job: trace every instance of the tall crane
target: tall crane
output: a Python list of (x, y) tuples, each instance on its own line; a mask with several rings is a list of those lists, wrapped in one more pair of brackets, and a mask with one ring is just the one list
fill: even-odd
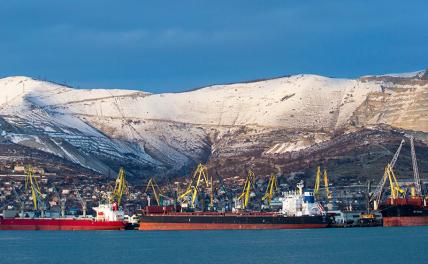
[(87, 211), (87, 204), (86, 200), (84, 200), (79, 191), (77, 187), (75, 186), (74, 185), (75, 191), (75, 193), (78, 200), (81, 205), (83, 214), (83, 217), (86, 217)]
[(263, 201), (267, 200), (268, 205), (270, 205), (272, 199), (274, 194), (277, 190), (278, 189), (278, 185), (277, 178), (275, 174), (272, 174), (269, 179), (268, 186), (264, 195), (262, 198), (262, 202)]
[(318, 166), (317, 169), (315, 182), (314, 189), (314, 194), (317, 198), (319, 195), (320, 179), (321, 169), (320, 171), (320, 166)]
[(66, 197), (61, 196), (56, 188), (54, 187), (53, 189), (55, 193), (55, 194), (59, 200), (61, 213), (61, 217), (65, 217), (66, 198)]
[(388, 178), (390, 186), (391, 196), (392, 199), (395, 199), (399, 197), (399, 194), (405, 194), (405, 192), (399, 185), (396, 177), (392, 167), (390, 164), (388, 164), (385, 169), (384, 178)]
[(414, 140), (413, 136), (410, 136), (411, 152), (412, 161), (414, 176), (414, 181), (416, 194), (417, 196), (421, 196), (422, 195), (421, 184), (418, 167), (415, 149), (414, 144)]
[(20, 217), (23, 217), (24, 215), (25, 204), (25, 200), (19, 195), (18, 194), (14, 186), (12, 184), (12, 190), (17, 199), (18, 203), (19, 201), (20, 211)]
[(124, 195), (128, 188), (128, 186), (125, 179), (125, 171), (123, 167), (121, 167), (117, 178), (115, 182), (115, 186), (112, 194), (110, 198), (110, 202), (117, 202), (117, 205), (120, 206), (123, 195)]
[(324, 169), (323, 177), (324, 183), (326, 194), (327, 199), (330, 200), (332, 199), (332, 194), (329, 189), (329, 182), (328, 178), (327, 171), (328, 170)]
[[(183, 200), (189, 195), (191, 195), (191, 199), (190, 203), (192, 208), (196, 207), (195, 206), (196, 199), (198, 196), (201, 185), (205, 184), (206, 188), (209, 189), (211, 184), (212, 187), (212, 177), (210, 181), (208, 175), (208, 170), (206, 166), (202, 164), (199, 164), (192, 177), (191, 178), (187, 188), (185, 192), (181, 194), (178, 198), (179, 200)], [(210, 207), (213, 203), (213, 195), (211, 191), (210, 200)]]
[[(320, 166), (318, 166), (316, 176), (314, 190), (314, 195), (317, 197), (319, 197), (320, 184), (321, 178), (321, 171)], [(324, 187), (326, 192), (326, 196), (329, 201), (332, 197), (332, 194), (329, 189), (329, 184), (327, 171), (325, 168), (323, 172), (323, 177)]]
[(153, 195), (155, 198), (156, 202), (158, 206), (161, 206), (161, 203), (160, 198), (161, 192), (158, 185), (157, 184), (154, 179), (155, 178), (150, 178), (147, 184), (145, 191), (146, 194), (150, 188), (151, 188)]
[(246, 209), (247, 208), (249, 204), (249, 200), (251, 193), (251, 192), (254, 188), (255, 182), (255, 175), (252, 169), (249, 169), (248, 172), (246, 180), (244, 184), (243, 190), (241, 194), (236, 198), (237, 200), (242, 202), (242, 209)]
[(34, 175), (34, 170), (32, 166), (28, 165), (26, 168), (25, 187), (26, 192), (30, 188), (33, 205), (34, 210), (40, 210), (43, 217), (44, 215), (45, 206), (44, 204), (43, 197), (40, 186), (37, 180)]
[[(384, 188), (387, 178), (384, 173), (384, 177), (382, 177), (373, 194), (371, 199), (374, 203), (374, 209), (377, 210), (379, 204), (381, 199)], [(400, 153), (403, 145), (405, 141), (406, 140), (402, 139), (399, 146), (396, 151), (391, 161), (388, 163), (390, 168), (393, 169)]]

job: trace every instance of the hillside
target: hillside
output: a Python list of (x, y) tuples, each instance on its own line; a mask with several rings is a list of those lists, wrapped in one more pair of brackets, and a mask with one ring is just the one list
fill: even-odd
[[(410, 74), (396, 74), (377, 76), (366, 76), (355, 80), (329, 78), (313, 75), (299, 75), (261, 81), (212, 86), (188, 92), (159, 94), (125, 90), (77, 89), (26, 77), (9, 77), (0, 79), (0, 124), (2, 148), (12, 149), (19, 146), (43, 152), (54, 159), (59, 158), (76, 165), (106, 175), (112, 175), (123, 164), (135, 179), (156, 175), (181, 175), (198, 162), (206, 162), (226, 176), (241, 174), (245, 166), (254, 166), (262, 176), (279, 167), (286, 172), (309, 170), (318, 163), (328, 163), (337, 168), (341, 161), (369, 155), (364, 150), (374, 148), (374, 158), (366, 161), (374, 166), (366, 171), (352, 169), (358, 162), (349, 162), (347, 167), (336, 172), (352, 171), (351, 177), (367, 178), (373, 169), (381, 171), (385, 161), (389, 159), (404, 134), (414, 134), (421, 153), (426, 153), (428, 138), (428, 85), (427, 70)], [(422, 175), (426, 175), (428, 171), (426, 156), (419, 156)], [(23, 154), (12, 159), (29, 161), (33, 158)], [(3, 161), (13, 161), (9, 156), (2, 156)]]

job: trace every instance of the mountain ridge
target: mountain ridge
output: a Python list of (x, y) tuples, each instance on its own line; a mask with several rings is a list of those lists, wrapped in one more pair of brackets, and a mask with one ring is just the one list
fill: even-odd
[[(366, 76), (356, 79), (329, 78), (317, 75), (303, 74), (258, 81), (209, 86), (187, 92), (154, 94), (136, 90), (75, 89), (57, 84), (20, 76), (0, 79), (0, 98), (1, 138), (6, 141), (47, 152), (103, 174), (110, 174), (122, 165), (130, 168), (130, 173), (138, 178), (156, 174), (179, 175), (198, 162), (209, 162), (214, 157), (223, 157), (216, 154), (228, 148), (224, 142), (229, 142), (238, 149), (237, 156), (247, 154), (245, 147), (261, 149), (260, 155), (275, 155), (303, 151), (321, 142), (334, 139), (334, 134), (353, 133), (363, 128), (378, 127), (385, 124), (397, 129), (423, 132), (419, 140), (426, 142), (425, 134), (428, 130), (428, 119), (426, 113), (428, 106), (428, 83), (423, 77), (428, 74), (426, 70), (414, 74), (398, 75)], [(292, 131), (288, 136), (282, 135), (287, 131)], [(242, 142), (234, 142), (242, 138)]]

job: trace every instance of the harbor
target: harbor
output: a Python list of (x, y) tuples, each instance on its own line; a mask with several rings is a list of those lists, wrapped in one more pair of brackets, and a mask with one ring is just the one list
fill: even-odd
[[(81, 214), (66, 214), (67, 192), (55, 190), (55, 203), (48, 201), (41, 184), (46, 177), (39, 170), (39, 176), (35, 175), (36, 170), (30, 165), (25, 166), (24, 190), (20, 196), (14, 186), (11, 189), (19, 208), (8, 206), (0, 216), (0, 230), (138, 230), (142, 231), (171, 230), (214, 230), (237, 229), (297, 229), (320, 228), (394, 226), (413, 226), (428, 225), (428, 200), (423, 191), (423, 183), (419, 176), (417, 157), (412, 136), (402, 140), (391, 160), (385, 167), (385, 171), (377, 186), (372, 190), (369, 181), (365, 200), (366, 206), (364, 210), (353, 210), (351, 205), (341, 209), (334, 198), (334, 185), (329, 181), (327, 167), (317, 166), (313, 188), (307, 188), (301, 179), (293, 189), (286, 191), (280, 191), (281, 185), (275, 173), (268, 178), (264, 193), (257, 193), (257, 177), (252, 169), (248, 169), (246, 178), (242, 182), (241, 191), (231, 197), (226, 190), (231, 187), (224, 185), (220, 178), (214, 179), (206, 165), (199, 164), (189, 178), (183, 180), (186, 186), (183, 190), (170, 188), (170, 192), (163, 191), (169, 186), (159, 186), (155, 178), (150, 178), (144, 189), (145, 204), (141, 204), (139, 210), (124, 212), (124, 201), (129, 194), (130, 185), (127, 181), (124, 168), (120, 169), (116, 179), (97, 206), (89, 209), (76, 186), (74, 192), (81, 206), (80, 210)], [(410, 144), (414, 176), (414, 180), (404, 185), (400, 184), (399, 179), (394, 172), (394, 167), (399, 157), (403, 145), (407, 140)], [(26, 210), (25, 194), (29, 194), (28, 198), (33, 206), (31, 211)], [(59, 211), (51, 210), (59, 205)]]

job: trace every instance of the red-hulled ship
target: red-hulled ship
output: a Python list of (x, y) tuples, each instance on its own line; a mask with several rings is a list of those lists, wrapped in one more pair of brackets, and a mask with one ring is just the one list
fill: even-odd
[[(120, 170), (119, 175), (116, 181), (116, 186), (107, 203), (102, 203), (92, 209), (96, 212), (96, 217), (86, 217), (86, 201), (84, 201), (76, 188), (76, 194), (82, 205), (83, 213), (84, 217), (65, 217), (65, 199), (60, 198), (61, 204), (61, 213), (62, 217), (52, 218), (54, 217), (45, 217), (46, 213), (46, 208), (39, 183), (35, 177), (33, 168), (27, 165), (25, 183), (26, 189), (30, 189), (34, 207), (34, 211), (30, 213), (23, 213), (23, 202), (20, 197), (22, 211), (17, 217), (15, 213), (11, 215), (3, 213), (3, 216), (0, 216), (0, 230), (124, 230), (127, 225), (124, 220), (124, 214), (119, 205), (125, 188), (125, 173), (122, 167)], [(40, 217), (36, 216), (30, 217), (27, 215), (34, 215), (40, 213)], [(14, 188), (13, 190), (19, 198)]]
[(90, 217), (80, 218), (51, 218), (37, 217), (33, 218), (25, 217), (0, 217), (0, 230), (125, 230), (125, 224), (123, 220), (123, 212), (118, 208), (117, 204), (102, 204), (97, 207), (93, 208), (97, 214), (95, 218)]
[[(423, 226), (428, 225), (428, 198), (423, 195), (417, 162), (416, 154), (414, 144), (414, 140), (412, 136), (410, 136), (411, 153), (414, 176), (414, 180), (410, 185), (406, 183), (405, 187), (399, 183), (393, 169), (398, 157), (403, 144), (406, 140), (402, 140), (391, 162), (386, 165), (383, 178), (374, 194), (375, 199), (374, 204), (374, 209), (379, 209), (382, 214), (383, 220), (383, 225), (388, 227), (395, 226)], [(384, 203), (380, 203), (383, 191), (382, 190), (387, 181), (389, 183), (390, 195)], [(407, 194), (407, 187), (410, 187), (410, 195)]]
[(383, 217), (383, 225), (387, 227), (396, 226), (428, 226), (428, 209), (427, 205), (428, 199), (426, 197), (424, 201), (421, 197), (415, 197), (413, 198), (397, 198), (395, 199), (389, 198), (385, 204), (381, 205), (380, 209), (382, 213)]
[(140, 221), (139, 230), (216, 230), (239, 229), (292, 229), (315, 228), (324, 228), (328, 226), (329, 220), (322, 207), (317, 201), (316, 203), (312, 192), (302, 192), (303, 185), (299, 185), (299, 192), (286, 192), (282, 198), (282, 210), (278, 212), (211, 212), (178, 212), (174, 206), (149, 206), (144, 209)]

